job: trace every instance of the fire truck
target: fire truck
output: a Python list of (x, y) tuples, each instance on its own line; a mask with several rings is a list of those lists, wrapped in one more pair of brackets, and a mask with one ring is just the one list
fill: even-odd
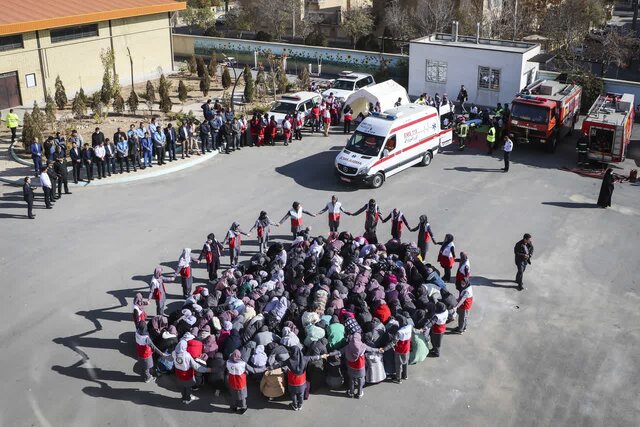
[(513, 141), (521, 144), (532, 143), (543, 144), (547, 152), (554, 152), (560, 138), (572, 131), (578, 118), (581, 102), (582, 88), (572, 83), (563, 83), (556, 81), (543, 80), (535, 82), (528, 86), (512, 101), (510, 118), (508, 124), (508, 134)]
[(582, 133), (588, 140), (588, 159), (605, 163), (624, 162), (627, 147), (630, 141), (635, 114), (634, 109), (634, 96), (630, 94), (607, 93), (598, 97), (590, 109), (582, 125)]

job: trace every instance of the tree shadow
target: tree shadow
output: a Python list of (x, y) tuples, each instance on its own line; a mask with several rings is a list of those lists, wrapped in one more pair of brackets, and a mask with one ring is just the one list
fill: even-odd
[(596, 208), (600, 207), (598, 205), (594, 203), (574, 202), (542, 202), (543, 205), (546, 205), (567, 208)]

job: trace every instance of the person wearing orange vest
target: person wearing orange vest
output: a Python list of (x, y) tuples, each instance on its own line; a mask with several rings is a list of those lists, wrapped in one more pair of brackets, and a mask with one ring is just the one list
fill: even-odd
[(231, 226), (226, 235), (223, 245), (228, 244), (230, 257), (230, 264), (232, 267), (237, 266), (240, 253), (241, 249), (241, 236), (250, 237), (250, 234), (244, 232), (240, 229), (240, 225), (235, 221)]
[(408, 365), (410, 352), (413, 327), (404, 316), (396, 315), (396, 318), (398, 322), (399, 328), (394, 337), (388, 345), (381, 350), (383, 352), (393, 348), (394, 352), (395, 370), (395, 381), (397, 384), (401, 384), (402, 380), (406, 380), (408, 376)]
[(282, 366), (287, 371), (287, 378), (288, 390), (292, 398), (291, 408), (297, 412), (303, 408), (304, 395), (306, 387), (306, 370), (309, 362), (327, 358), (330, 354), (307, 356), (303, 354), (301, 348), (297, 345), (293, 345), (287, 348), (289, 353), (289, 358), (285, 361), (281, 363), (277, 362), (271, 366), (274, 368)]
[(386, 218), (382, 219), (382, 222), (385, 223), (391, 219), (392, 223), (391, 230), (391, 234), (394, 239), (400, 241), (402, 232), (403, 224), (406, 225), (409, 230), (412, 230), (403, 212), (395, 208), (394, 208), (390, 214)]
[(375, 199), (370, 199), (369, 202), (357, 211), (352, 213), (346, 212), (344, 213), (351, 216), (356, 216), (366, 211), (365, 224), (365, 232), (363, 237), (371, 244), (378, 244), (378, 241), (376, 232), (378, 223), (380, 218), (382, 214), (380, 208), (376, 203)]
[(445, 272), (444, 276), (442, 278), (445, 282), (449, 282), (451, 278), (451, 270), (455, 263), (455, 247), (453, 242), (454, 236), (450, 234), (445, 234), (445, 240), (441, 242), (441, 246), (438, 257), (438, 261)]
[(247, 372), (252, 373), (260, 372), (260, 370), (254, 368), (242, 360), (241, 354), (239, 350), (235, 350), (230, 355), (226, 365), (228, 373), (227, 378), (227, 384), (230, 392), (231, 404), (230, 406), (231, 410), (239, 414), (244, 414), (247, 409), (246, 401), (247, 397), (247, 381), (246, 383)]
[(303, 230), (303, 214), (306, 214), (315, 217), (316, 215), (303, 209), (299, 202), (295, 201), (292, 205), (292, 207), (284, 216), (279, 222), (279, 225), (282, 225), (287, 218), (290, 218), (291, 224), (291, 230), (294, 240)]
[(198, 260), (200, 263), (203, 259), (206, 262), (209, 280), (210, 281), (217, 279), (217, 271), (220, 266), (220, 259), (222, 251), (224, 247), (221, 243), (216, 240), (214, 233), (209, 233), (199, 256)]
[(333, 232), (337, 233), (339, 228), (340, 218), (340, 213), (345, 212), (342, 207), (342, 204), (339, 202), (337, 196), (333, 195), (330, 202), (326, 205), (324, 209), (320, 210), (317, 214), (318, 215), (328, 211), (329, 230), (333, 233)]
[(343, 112), (344, 114), (343, 121), (344, 119), (344, 127), (343, 131), (346, 135), (347, 134), (351, 132), (351, 125), (353, 118), (353, 112), (352, 108), (348, 105), (344, 108)]
[(459, 260), (459, 266), (457, 271), (455, 281), (457, 291), (461, 291), (463, 283), (470, 280), (470, 264), (467, 256), (465, 252), (461, 252)]
[(426, 256), (426, 254), (429, 248), (429, 244), (431, 241), (435, 242), (435, 238), (434, 236), (426, 215), (421, 215), (419, 218), (419, 224), (414, 228), (409, 230), (413, 232), (418, 231), (418, 238), (417, 245), (419, 249), (421, 258), (424, 263)]
[(196, 385), (195, 374), (196, 372), (203, 373), (210, 373), (212, 369), (198, 363), (187, 350), (188, 342), (184, 340), (180, 340), (173, 351), (172, 356), (174, 363), (175, 371), (178, 382), (182, 389), (182, 401), (184, 404), (188, 404), (194, 400), (190, 390)]
[(473, 289), (467, 277), (462, 283), (457, 305), (456, 308), (458, 316), (458, 327), (454, 331), (460, 334), (464, 333), (466, 329), (470, 311), (473, 303)]
[(158, 349), (153, 343), (148, 334), (147, 325), (145, 321), (141, 321), (136, 326), (135, 338), (136, 346), (136, 351), (140, 365), (143, 369), (142, 376), (146, 383), (151, 382), (155, 378), (151, 375), (150, 371), (154, 366), (152, 357), (154, 352), (158, 355), (168, 357), (168, 356)]
[(265, 253), (269, 242), (270, 228), (271, 225), (278, 227), (280, 224), (272, 222), (268, 216), (266, 211), (261, 211), (258, 218), (249, 232), (250, 234), (255, 228), (257, 232), (257, 238), (259, 246), (259, 253)]

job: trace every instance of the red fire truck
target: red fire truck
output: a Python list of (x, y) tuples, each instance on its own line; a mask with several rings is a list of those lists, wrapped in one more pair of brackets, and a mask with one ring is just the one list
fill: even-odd
[(563, 83), (556, 81), (541, 80), (533, 83), (527, 87), (512, 101), (510, 118), (508, 124), (508, 133), (515, 143), (536, 143), (543, 144), (548, 152), (555, 152), (559, 139), (572, 131), (578, 118), (581, 102), (582, 88), (572, 83)]
[(624, 94), (606, 93), (608, 94), (599, 96), (589, 111), (582, 125), (582, 133), (588, 140), (588, 159), (605, 163), (612, 163), (624, 161), (628, 145), (630, 141), (635, 114), (634, 107), (634, 96), (630, 94)]

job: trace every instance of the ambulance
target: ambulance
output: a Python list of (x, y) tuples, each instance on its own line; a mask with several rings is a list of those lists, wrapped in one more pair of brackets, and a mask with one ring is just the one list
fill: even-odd
[(374, 188), (380, 188), (388, 177), (417, 164), (428, 167), (439, 148), (452, 144), (452, 129), (441, 129), (437, 110), (433, 107), (414, 104), (409, 104), (387, 110), (382, 113), (373, 113), (366, 117), (359, 125), (335, 160), (335, 172), (339, 180), (348, 183), (365, 183)]

